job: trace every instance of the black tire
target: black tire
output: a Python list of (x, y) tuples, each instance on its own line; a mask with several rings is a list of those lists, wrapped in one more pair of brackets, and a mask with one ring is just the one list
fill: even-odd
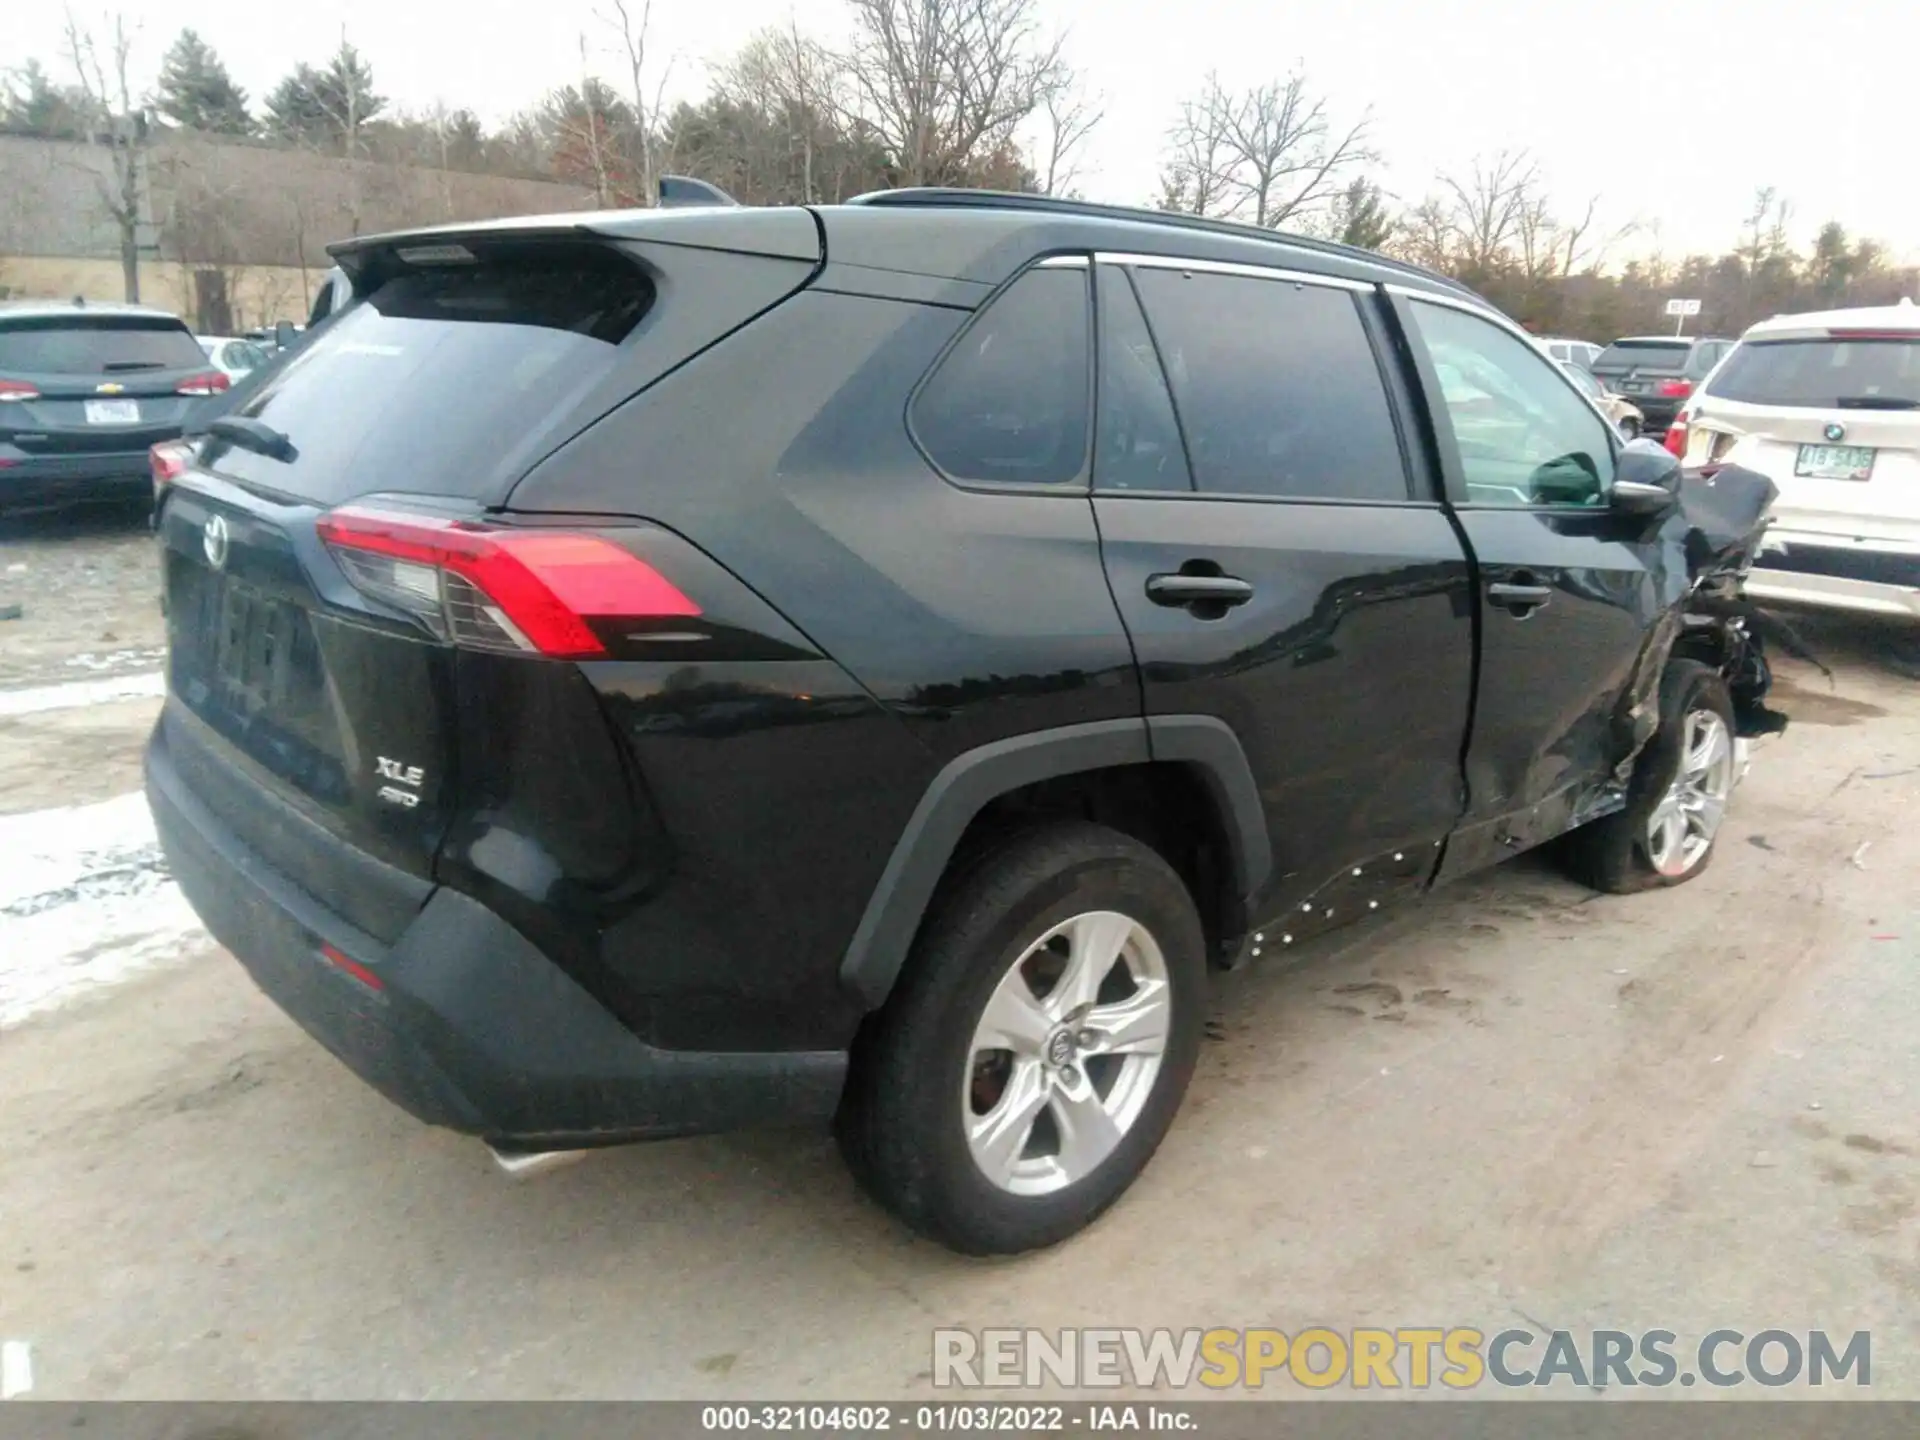
[(1652, 814), (1676, 778), (1681, 763), (1685, 717), (1694, 710), (1705, 708), (1720, 716), (1732, 744), (1734, 721), (1730, 695), (1722, 678), (1713, 669), (1692, 660), (1672, 660), (1663, 676), (1660, 693), (1660, 726), (1636, 762), (1625, 808), (1571, 832), (1561, 844), (1561, 858), (1572, 878), (1605, 893), (1625, 894), (1680, 884), (1699, 876), (1711, 862), (1717, 843), (1717, 834), (1702, 856), (1682, 874), (1661, 874), (1650, 859), (1648, 837)]
[[(836, 1131), (848, 1163), (868, 1192), (917, 1232), (968, 1255), (1013, 1254), (1055, 1244), (1082, 1229), (1113, 1204), (1143, 1170), (1172, 1122), (1197, 1061), (1205, 1018), (1206, 968), (1203, 927), (1183, 881), (1160, 855), (1131, 837), (1101, 826), (1074, 820), (1015, 834), (972, 864), (937, 899), (892, 996), (860, 1036)], [(1084, 1177), (1046, 1195), (1016, 1195), (990, 1181), (975, 1161), (964, 1131), (966, 1087), (976, 1026), (995, 988), (1034, 943), (1071, 917), (1100, 910), (1117, 911), (1147, 928), (1164, 958), (1172, 1011), (1159, 1071), (1138, 1114), (1113, 1151)]]
[(1629, 416), (1621, 418), (1617, 427), (1623, 439), (1629, 442), (1640, 437), (1642, 430), (1641, 422)]

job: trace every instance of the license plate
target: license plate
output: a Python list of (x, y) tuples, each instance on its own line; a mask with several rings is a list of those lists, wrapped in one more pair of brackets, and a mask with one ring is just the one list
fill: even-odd
[(1643, 382), (1637, 381), (1625, 380), (1618, 383), (1618, 389), (1620, 393), (1634, 394), (1641, 393), (1645, 388)]
[(86, 400), (84, 406), (87, 424), (98, 425), (138, 424), (140, 420), (139, 404), (136, 400), (126, 399)]
[(1874, 447), (1842, 446), (1818, 444), (1803, 444), (1798, 447), (1794, 472), (1796, 476), (1833, 480), (1865, 481), (1869, 479), (1876, 454)]

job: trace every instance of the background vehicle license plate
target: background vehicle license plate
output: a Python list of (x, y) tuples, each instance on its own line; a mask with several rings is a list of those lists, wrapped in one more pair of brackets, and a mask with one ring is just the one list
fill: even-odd
[(1869, 480), (1876, 452), (1873, 447), (1841, 446), (1818, 444), (1803, 444), (1798, 447), (1794, 472), (1796, 476), (1825, 479), (1862, 481)]
[(111, 399), (107, 400), (87, 400), (84, 405), (86, 422), (90, 424), (134, 424), (140, 421), (139, 404), (135, 399)]

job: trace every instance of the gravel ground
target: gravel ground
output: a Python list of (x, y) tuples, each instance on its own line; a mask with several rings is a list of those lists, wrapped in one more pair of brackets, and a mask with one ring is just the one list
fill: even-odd
[(19, 605), (20, 617), (0, 622), (0, 686), (8, 689), (159, 669), (165, 641), (164, 621), (159, 609), (155, 551), (144, 508), (104, 507), (94, 510), (30, 516), (6, 522), (0, 530), (0, 615)]

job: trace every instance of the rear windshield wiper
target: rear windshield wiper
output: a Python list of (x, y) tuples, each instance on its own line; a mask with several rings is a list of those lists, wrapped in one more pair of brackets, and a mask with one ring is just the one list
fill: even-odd
[(226, 440), (235, 445), (283, 462), (292, 462), (298, 454), (289, 436), (255, 418), (232, 415), (224, 415), (212, 419), (205, 424), (204, 433)]
[(1920, 400), (1894, 396), (1862, 396), (1839, 396), (1834, 403), (1838, 408), (1903, 411), (1920, 410)]

